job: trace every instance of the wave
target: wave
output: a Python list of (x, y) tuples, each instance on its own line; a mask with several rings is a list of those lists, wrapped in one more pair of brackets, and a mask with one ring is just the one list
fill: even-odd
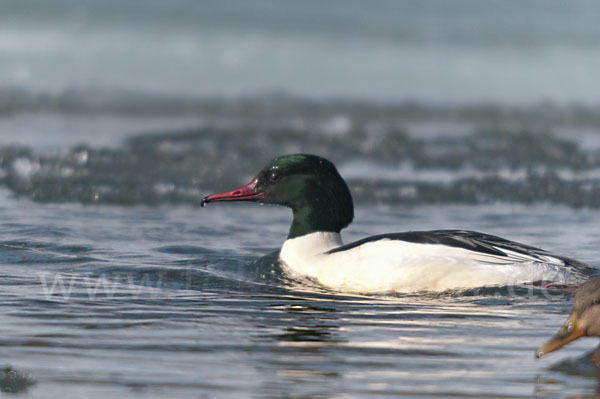
[[(320, 154), (332, 160), (349, 183), (356, 202), (363, 204), (492, 203), (497, 201), (529, 204), (545, 202), (577, 207), (600, 207), (600, 121), (594, 108), (544, 106), (517, 108), (487, 106), (473, 107), (438, 107), (409, 104), (385, 104), (358, 102), (313, 102), (284, 97), (265, 97), (231, 101), (221, 100), (157, 99), (141, 102), (134, 97), (121, 97), (119, 102), (78, 101), (78, 95), (72, 94), (56, 98), (25, 96), (18, 114), (21, 118), (0, 142), (0, 183), (18, 195), (43, 202), (67, 201), (124, 205), (173, 203), (198, 205), (203, 196), (215, 191), (229, 189), (248, 182), (268, 159), (286, 153), (303, 152)], [(58, 125), (52, 139), (66, 146), (46, 152), (30, 144), (45, 139), (48, 125)], [(93, 126), (109, 125), (111, 146), (94, 145), (100, 134)], [(18, 141), (24, 127), (41, 113), (46, 117), (30, 133), (27, 140)], [(76, 116), (78, 123), (75, 132), (68, 128)], [(11, 136), (17, 144), (9, 145)], [(4, 121), (11, 120), (7, 111)]]

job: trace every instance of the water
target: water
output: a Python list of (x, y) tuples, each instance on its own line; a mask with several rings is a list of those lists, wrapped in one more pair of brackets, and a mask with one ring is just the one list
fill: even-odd
[[(505, 288), (436, 294), (359, 296), (333, 292), (307, 281), (294, 280), (285, 275), (270, 254), (280, 246), (291, 218), (287, 211), (258, 205), (197, 208), (188, 206), (118, 207), (103, 205), (41, 204), (19, 199), (2, 190), (0, 249), (2, 268), (1, 361), (25, 373), (36, 382), (25, 390), (24, 397), (191, 397), (315, 397), (419, 396), (528, 397), (561, 397), (566, 393), (593, 396), (597, 385), (595, 374), (569, 366), (554, 371), (551, 367), (564, 359), (576, 359), (596, 343), (584, 340), (540, 361), (534, 361), (535, 349), (558, 328), (570, 306), (570, 298), (557, 291), (547, 296), (530, 290)], [(492, 232), (575, 256), (598, 267), (596, 210), (575, 210), (562, 206), (444, 206), (358, 207), (356, 221), (345, 236), (349, 240), (378, 232), (412, 228), (465, 227)]]
[(515, 397), (600, 397), (598, 373), (583, 356), (598, 343), (585, 338), (541, 360), (534, 360), (535, 350), (559, 328), (571, 308), (572, 292), (518, 287), (491, 287), (440, 293), (358, 295), (332, 291), (314, 282), (284, 274), (276, 258), (292, 219), (289, 210), (252, 204), (216, 204), (200, 209), (201, 197), (245, 185), (268, 159), (289, 152), (317, 153), (332, 160), (349, 184), (356, 204), (355, 221), (344, 233), (345, 242), (384, 232), (435, 229), (465, 229), (481, 231), (548, 249), (599, 267), (600, 141), (597, 1), (522, 1), (518, 7), (504, 1), (378, 1), (368, 8), (361, 2), (235, 2), (29, 0), (0, 3), (0, 350), (0, 395), (28, 398), (183, 397), (220, 398)]
[(526, 104), (545, 102), (599, 104), (600, 32), (597, 21), (600, 6), (595, 0), (527, 0), (516, 6), (510, 2), (495, 0), (483, 4), (476, 0), (377, 1), (368, 7), (358, 0), (322, 2), (315, 0), (301, 2), (261, 0), (250, 3), (240, 0), (226, 2), (214, 1), (174, 0), (167, 4), (159, 0), (140, 1), (6, 0), (0, 6), (0, 86), (49, 93), (78, 90), (137, 92), (155, 95), (235, 98), (260, 93), (281, 92), (313, 98), (348, 98), (376, 100), (409, 100), (431, 103), (462, 103), (493, 102)]
[(317, 153), (335, 162), (351, 187), (356, 202), (373, 204), (492, 203), (497, 201), (523, 203), (547, 202), (577, 207), (600, 207), (600, 120), (592, 108), (540, 106), (521, 108), (491, 107), (447, 107), (310, 101), (264, 98), (230, 101), (159, 100), (149, 103), (128, 98), (115, 103), (97, 104), (68, 98), (40, 100), (35, 106), (43, 109), (23, 109), (0, 118), (0, 182), (17, 194), (40, 201), (71, 201), (125, 205), (146, 204), (197, 204), (208, 191), (223, 191), (247, 183), (267, 160), (282, 154), (300, 152)]

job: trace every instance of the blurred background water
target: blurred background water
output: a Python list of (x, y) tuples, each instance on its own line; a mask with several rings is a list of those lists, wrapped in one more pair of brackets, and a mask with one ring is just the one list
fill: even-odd
[(357, 0), (323, 2), (312, 0), (301, 2), (264, 0), (249, 2), (234, 0), (226, 3), (215, 1), (174, 0), (167, 3), (156, 0), (141, 1), (7, 0), (0, 7), (1, 84), (5, 86), (37, 92), (63, 93), (70, 90), (129, 91), (159, 96), (222, 97), (233, 98), (264, 93), (286, 93), (305, 97), (381, 100), (412, 100), (440, 104), (472, 103), (484, 101), (525, 104), (540, 102), (597, 103), (600, 98), (596, 83), (600, 33), (596, 22), (600, 6), (592, 0), (579, 0), (567, 3), (559, 0), (533, 0), (517, 5), (499, 0), (482, 3), (472, 0), (378, 1), (368, 6)]
[(591, 0), (487, 1), (267, 1), (4, 0), (0, 4), (0, 299), (0, 395), (16, 390), (22, 397), (305, 397), (532, 397), (598, 397), (597, 373), (580, 356), (595, 343), (580, 342), (549, 358), (534, 363), (533, 351), (561, 325), (572, 303), (569, 292), (545, 293), (510, 286), (437, 294), (350, 296), (284, 275), (275, 258), (292, 218), (287, 210), (250, 204), (197, 207), (202, 196), (246, 184), (270, 157), (293, 152), (317, 153), (334, 161), (349, 184), (357, 206), (355, 222), (346, 232), (345, 242), (381, 232), (445, 228), (480, 230), (541, 247), (599, 266), (600, 150), (600, 24), (600, 3)]

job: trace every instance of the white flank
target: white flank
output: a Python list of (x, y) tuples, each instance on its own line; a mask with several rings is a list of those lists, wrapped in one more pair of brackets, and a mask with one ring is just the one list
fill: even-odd
[(510, 285), (541, 280), (566, 283), (569, 276), (563, 261), (551, 256), (544, 256), (542, 260), (515, 252), (503, 250), (509, 256), (505, 257), (439, 244), (423, 244), (387, 239), (369, 242), (349, 250), (325, 254), (330, 250), (342, 245), (340, 234), (317, 232), (285, 241), (280, 253), (280, 258), (290, 272), (316, 279), (322, 284), (338, 290), (363, 293), (388, 292), (442, 291), (451, 289), (468, 288), (496, 285)]

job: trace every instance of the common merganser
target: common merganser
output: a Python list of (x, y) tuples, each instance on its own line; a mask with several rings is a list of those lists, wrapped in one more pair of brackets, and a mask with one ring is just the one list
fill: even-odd
[(288, 236), (279, 253), (280, 260), (287, 271), (315, 279), (322, 284), (338, 290), (363, 293), (388, 292), (439, 291), (495, 285), (511, 285), (524, 282), (547, 281), (562, 283), (579, 283), (582, 278), (580, 271), (588, 266), (580, 262), (533, 247), (510, 241), (492, 235), (460, 230), (414, 231), (377, 235), (344, 245), (339, 232), (353, 221), (353, 201), (348, 187), (332, 162), (322, 157), (306, 154), (295, 154), (278, 157), (271, 161), (245, 186), (230, 192), (206, 196), (201, 204), (224, 201), (253, 201), (262, 203), (283, 205), (292, 209), (293, 219)]
[[(596, 277), (582, 285), (576, 292), (572, 312), (564, 325), (554, 337), (537, 350), (536, 357), (540, 358), (549, 353), (556, 351), (571, 342), (585, 336), (589, 336), (600, 337), (600, 277)], [(600, 346), (598, 346), (594, 353), (590, 356), (590, 360), (600, 369)]]

